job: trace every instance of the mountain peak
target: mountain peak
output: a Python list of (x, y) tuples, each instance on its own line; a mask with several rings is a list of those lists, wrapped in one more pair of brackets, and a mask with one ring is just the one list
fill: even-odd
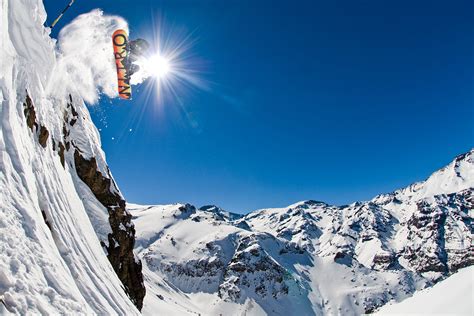
[(206, 205), (199, 208), (200, 211), (212, 213), (219, 219), (228, 221), (232, 221), (237, 220), (243, 217), (243, 215), (241, 214), (233, 213), (225, 210), (215, 205)]

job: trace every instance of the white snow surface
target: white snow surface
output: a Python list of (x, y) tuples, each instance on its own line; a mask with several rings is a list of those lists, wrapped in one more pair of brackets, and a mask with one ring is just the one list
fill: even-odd
[[(145, 297), (142, 313), (146, 315), (155, 315), (159, 312), (174, 315), (266, 315), (270, 309), (276, 315), (293, 313), (304, 316), (310, 308), (309, 300), (303, 304), (298, 289), (288, 297), (282, 297), (279, 306), (272, 299), (262, 302), (256, 302), (256, 298), (251, 295), (238, 303), (223, 300), (217, 293), (219, 284), (219, 276), (197, 277), (191, 280), (178, 274), (174, 275), (166, 275), (159, 271), (164, 267), (173, 270), (176, 262), (192, 269), (191, 263), (201, 262), (210, 265), (221, 260), (228, 261), (232, 256), (239, 238), (254, 234), (234, 226), (225, 221), (216, 220), (214, 213), (197, 210), (192, 206), (181, 204), (154, 206), (143, 206), (128, 203), (128, 209), (134, 217), (134, 223), (137, 229), (137, 237), (136, 250), (144, 266), (143, 270), (147, 293)], [(276, 251), (277, 244), (270, 244), (267, 251)], [(211, 253), (204, 251), (209, 243), (213, 243)]]
[(417, 292), (411, 297), (399, 303), (392, 304), (388, 304), (381, 308), (375, 315), (443, 315), (465, 315), (467, 316), (474, 315), (474, 267), (470, 266), (459, 271), (447, 279), (442, 281), (430, 288)]
[(474, 149), (471, 149), (470, 151), (455, 158), (451, 163), (432, 174), (429, 178), (424, 181), (415, 183), (405, 188), (396, 191), (390, 194), (382, 194), (374, 198), (372, 201), (377, 202), (381, 202), (389, 196), (393, 195), (398, 199), (402, 201), (409, 200), (419, 200), (425, 198), (431, 198), (437, 195), (453, 193), (472, 188), (474, 187)]
[[(52, 149), (52, 139), (61, 140), (67, 101), (59, 84), (74, 81), (58, 62), (55, 41), (49, 37), (49, 30), (43, 26), (47, 17), (41, 0), (0, 0), (0, 245), (0, 313), (29, 314), (120, 314), (133, 315), (139, 313), (125, 293), (120, 282), (100, 245), (98, 236), (107, 233), (107, 212), (80, 180), (71, 166), (72, 152), (65, 152), (66, 163), (63, 168), (58, 153)], [(74, 127), (84, 132), (71, 131), (69, 138), (87, 156), (96, 156), (101, 172), (107, 170), (97, 131), (90, 119), (87, 108), (82, 100), (83, 92), (70, 91), (80, 121)], [(38, 128), (31, 129), (27, 126), (23, 106), (28, 92), (35, 107), (37, 125), (47, 128), (49, 135), (45, 149), (38, 142)], [(70, 49), (65, 41), (63, 48), (64, 53)]]

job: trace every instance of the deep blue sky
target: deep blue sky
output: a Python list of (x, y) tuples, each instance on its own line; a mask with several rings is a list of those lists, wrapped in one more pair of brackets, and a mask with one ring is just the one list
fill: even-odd
[[(213, 203), (235, 212), (247, 212), (258, 208), (284, 206), (300, 200), (313, 199), (339, 204), (370, 198), (379, 193), (386, 192), (425, 178), (459, 154), (474, 146), (474, 41), (474, 1), (261, 1), (199, 1), (195, 0), (143, 1), (78, 0), (58, 25), (58, 29), (77, 15), (98, 7), (107, 13), (121, 15), (129, 21), (132, 37), (151, 38), (155, 18), (160, 15), (168, 28), (180, 34), (191, 33), (195, 42), (191, 51), (202, 72), (201, 77), (208, 82), (208, 90), (184, 89), (179, 100), (170, 100), (160, 107), (139, 94), (144, 91), (135, 89), (134, 101), (128, 102), (103, 98), (100, 104), (90, 108), (93, 118), (101, 130), (102, 142), (112, 172), (128, 201), (146, 204), (188, 202), (198, 205)], [(45, 0), (48, 13), (54, 17), (68, 0)]]

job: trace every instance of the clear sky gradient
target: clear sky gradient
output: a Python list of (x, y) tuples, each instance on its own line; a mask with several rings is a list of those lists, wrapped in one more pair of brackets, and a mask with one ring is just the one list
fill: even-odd
[[(179, 98), (169, 98), (160, 105), (145, 97), (144, 87), (135, 89), (133, 102), (102, 98), (100, 104), (90, 107), (93, 118), (101, 132), (103, 146), (113, 174), (128, 201), (145, 204), (188, 202), (196, 205), (215, 204), (234, 212), (247, 212), (259, 208), (285, 206), (300, 200), (314, 199), (336, 204), (343, 204), (371, 198), (378, 193), (388, 192), (425, 178), (474, 145), (474, 1), (277, 1), (117, 0), (77, 1), (59, 24), (53, 35), (71, 19), (94, 8), (102, 8), (106, 13), (122, 15), (130, 23), (130, 37), (152, 38), (156, 25), (162, 25), (170, 37), (190, 34), (194, 42), (190, 51), (207, 89), (178, 89)], [(44, 0), (51, 21), (69, 0)]]

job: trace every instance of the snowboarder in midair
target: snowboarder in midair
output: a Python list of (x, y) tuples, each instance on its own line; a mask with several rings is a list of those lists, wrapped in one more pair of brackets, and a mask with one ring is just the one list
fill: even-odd
[(132, 75), (139, 70), (139, 66), (135, 62), (139, 60), (145, 53), (148, 50), (149, 46), (148, 42), (142, 39), (138, 39), (131, 41), (128, 40), (128, 36), (126, 31), (122, 29), (117, 29), (112, 36), (112, 41), (114, 53), (115, 64), (116, 64), (118, 88), (118, 95), (123, 99), (130, 100), (132, 92), (130, 81)]
[(150, 46), (148, 42), (146, 40), (142, 39), (138, 38), (140, 39), (133, 40), (128, 42), (127, 50), (128, 50), (126, 65), (130, 77), (139, 70), (139, 66), (133, 63), (138, 60), (143, 56), (144, 56)]

